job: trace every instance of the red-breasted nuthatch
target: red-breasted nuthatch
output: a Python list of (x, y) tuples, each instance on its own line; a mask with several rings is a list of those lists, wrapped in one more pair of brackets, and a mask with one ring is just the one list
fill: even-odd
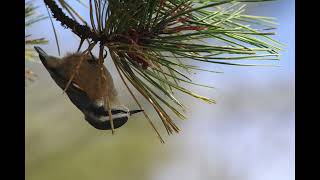
[[(104, 98), (107, 97), (111, 104), (117, 100), (117, 94), (111, 75), (103, 64), (103, 73), (106, 77), (102, 79), (100, 72), (100, 67), (97, 59), (92, 56), (86, 55), (82, 55), (78, 53), (68, 55), (61, 59), (56, 57), (47, 55), (40, 47), (34, 47), (38, 53), (41, 61), (53, 79), (61, 89), (65, 89), (67, 84), (77, 67), (79, 67), (71, 82), (66, 90), (67, 95), (71, 101), (84, 115), (87, 122), (97, 129), (104, 130), (111, 130), (111, 123), (109, 119), (109, 114), (105, 104)], [(114, 129), (118, 128), (125, 124), (130, 116), (144, 110), (135, 110), (131, 111), (123, 105), (110, 105)], [(77, 66), (82, 58), (86, 58), (81, 61), (81, 65)]]

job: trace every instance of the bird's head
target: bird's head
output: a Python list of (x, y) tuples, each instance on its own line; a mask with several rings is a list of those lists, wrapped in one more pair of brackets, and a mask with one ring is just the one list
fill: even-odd
[[(111, 126), (110, 117), (107, 109), (106, 111), (103, 106), (100, 106), (100, 107), (96, 109), (89, 112), (85, 112), (85, 119), (93, 126), (98, 129), (103, 130), (111, 130)], [(111, 111), (113, 123), (115, 129), (120, 127), (124, 125), (128, 120), (131, 115), (138, 113), (143, 111), (145, 110), (131, 110), (131, 111), (126, 107), (123, 105), (119, 105), (112, 107)]]

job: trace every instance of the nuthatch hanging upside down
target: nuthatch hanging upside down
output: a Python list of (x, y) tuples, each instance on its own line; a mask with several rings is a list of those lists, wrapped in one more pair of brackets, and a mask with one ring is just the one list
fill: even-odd
[[(97, 59), (87, 55), (75, 54), (71, 54), (61, 59), (56, 57), (47, 55), (40, 47), (34, 47), (38, 53), (41, 61), (50, 74), (53, 79), (61, 89), (65, 89), (66, 85), (71, 77), (80, 61), (81, 58), (84, 58), (76, 74), (73, 78), (72, 81), (66, 91), (66, 93), (71, 101), (85, 116), (85, 120), (94, 127), (101, 130), (110, 130), (111, 128), (108, 111), (104, 104), (104, 98), (107, 96), (111, 104), (117, 100), (117, 93), (111, 76), (107, 69), (103, 65), (103, 73), (106, 78), (100, 77), (100, 67)], [(143, 111), (144, 110), (135, 110), (131, 111), (123, 105), (118, 105), (114, 106), (111, 106), (111, 111), (114, 127), (115, 128), (119, 128), (127, 122), (129, 117), (133, 114)]]

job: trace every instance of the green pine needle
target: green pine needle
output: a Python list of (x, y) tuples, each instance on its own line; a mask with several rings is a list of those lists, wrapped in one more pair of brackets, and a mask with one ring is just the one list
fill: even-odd
[(191, 64), (192, 60), (200, 66), (208, 63), (220, 65), (243, 66), (255, 66), (251, 64), (241, 64), (240, 60), (254, 60), (258, 61), (267, 60), (279, 60), (279, 53), (284, 45), (269, 37), (276, 33), (269, 31), (275, 28), (276, 24), (273, 18), (245, 14), (245, 2), (263, 2), (268, 0), (169, 0), (107, 0), (90, 0), (88, 8), (90, 19), (86, 21), (69, 5), (64, 1), (58, 0), (62, 6), (71, 17), (80, 19), (85, 25), (90, 24), (93, 32), (100, 36), (104, 36), (109, 39), (104, 43), (104, 48), (108, 49), (115, 65), (119, 71), (149, 102), (155, 109), (162, 121), (168, 133), (180, 131), (166, 111), (170, 110), (179, 118), (184, 119), (185, 106), (174, 96), (176, 90), (209, 103), (215, 103), (215, 101), (197, 94), (182, 84), (200, 86), (191, 80), (190, 73), (195, 70), (216, 73), (218, 72), (208, 69), (202, 69)]

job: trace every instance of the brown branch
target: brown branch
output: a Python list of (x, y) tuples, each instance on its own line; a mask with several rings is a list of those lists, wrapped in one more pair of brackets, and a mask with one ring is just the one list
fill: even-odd
[[(123, 42), (128, 43), (127, 40), (122, 37), (121, 38), (119, 34), (110, 35), (110, 36), (102, 33), (104, 32), (98, 33), (94, 32), (91, 28), (86, 25), (82, 25), (66, 15), (65, 14), (62, 10), (62, 9), (58, 7), (54, 0), (44, 0), (45, 3), (51, 11), (54, 18), (60, 22), (63, 27), (68, 28), (74, 33), (82, 39), (90, 39), (94, 41), (95, 42), (99, 42), (104, 45), (105, 44), (111, 42)], [(138, 42), (141, 37), (144, 37), (144, 41), (141, 41), (148, 44), (149, 42), (145, 40), (149, 38), (151, 39), (159, 33), (150, 31), (148, 30), (144, 30), (141, 32), (136, 32), (135, 36)], [(132, 29), (131, 28), (130, 32), (123, 34), (128, 34), (133, 35), (131, 34)], [(159, 31), (161, 32), (164, 28), (163, 26)]]
[(66, 15), (64, 13), (61, 8), (58, 7), (54, 0), (44, 0), (45, 3), (51, 11), (52, 12), (52, 16), (59, 21), (60, 21), (62, 26), (67, 28), (71, 29), (71, 31), (77, 35), (82, 39), (91, 39), (96, 42), (100, 41), (102, 43), (107, 41), (107, 37), (105, 35), (101, 35), (101, 36), (93, 32), (88, 26), (80, 24)]

